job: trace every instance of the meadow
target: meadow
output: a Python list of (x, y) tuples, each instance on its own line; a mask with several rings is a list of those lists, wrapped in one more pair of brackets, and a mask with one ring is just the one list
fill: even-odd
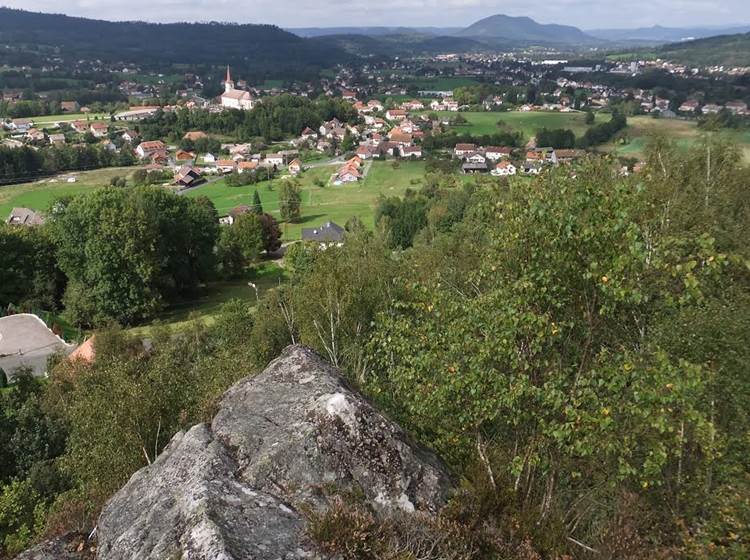
[[(76, 195), (105, 185), (109, 185), (112, 178), (116, 176), (125, 176), (131, 174), (134, 168), (108, 168), (89, 171), (71, 172), (55, 177), (28, 183), (14, 185), (0, 186), (0, 218), (5, 219), (13, 207), (25, 207), (40, 211), (46, 210), (56, 198)], [(66, 177), (76, 177), (76, 183), (66, 183)]]
[[(698, 128), (696, 121), (692, 121), (676, 119), (656, 119), (649, 116), (641, 115), (628, 118), (628, 126), (616, 140), (602, 147), (603, 151), (626, 157), (642, 158), (650, 136), (658, 132), (664, 134), (683, 148), (690, 148), (697, 142), (705, 132)], [(723, 135), (728, 139), (738, 144), (744, 156), (745, 161), (750, 163), (750, 131), (742, 131), (726, 130), (719, 133)]]
[[(343, 227), (349, 218), (356, 215), (367, 227), (374, 228), (374, 211), (377, 200), (381, 195), (386, 196), (402, 195), (408, 187), (416, 188), (424, 173), (424, 162), (400, 162), (395, 169), (392, 162), (373, 162), (367, 177), (357, 184), (331, 185), (329, 179), (338, 167), (330, 166), (308, 169), (299, 178), (302, 194), (302, 219), (294, 224), (281, 224), (285, 240), (300, 240), (302, 228), (309, 228), (332, 220)], [(228, 186), (223, 179), (188, 191), (186, 197), (206, 196), (214, 203), (220, 215), (224, 215), (235, 206), (251, 204), (254, 191), (258, 191), (264, 211), (280, 219), (278, 192), (281, 179), (239, 187)]]
[[(438, 112), (439, 116), (444, 119), (450, 119), (459, 114), (467, 120), (468, 124), (452, 127), (456, 131), (469, 133), (473, 135), (485, 135), (497, 133), (503, 130), (497, 122), (505, 123), (511, 130), (519, 130), (527, 140), (536, 134), (537, 130), (544, 128), (554, 129), (563, 128), (571, 129), (577, 135), (583, 134), (589, 126), (585, 124), (585, 113), (581, 112), (562, 113), (558, 112), (527, 112), (514, 111), (510, 112)], [(597, 114), (595, 122), (602, 122), (609, 119), (609, 115)]]
[(99, 122), (109, 120), (109, 115), (105, 113), (72, 113), (70, 114), (48, 115), (32, 117), (35, 127), (43, 127), (47, 125), (58, 123), (69, 122), (79, 120), (91, 122)]

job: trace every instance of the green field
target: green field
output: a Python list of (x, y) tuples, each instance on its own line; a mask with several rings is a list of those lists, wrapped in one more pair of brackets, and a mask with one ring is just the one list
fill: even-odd
[[(585, 113), (579, 112), (562, 113), (558, 112), (514, 112), (442, 112), (438, 113), (441, 118), (448, 119), (460, 115), (467, 120), (469, 124), (453, 127), (456, 131), (469, 133), (473, 135), (485, 135), (497, 133), (503, 130), (497, 123), (504, 122), (513, 130), (520, 130), (526, 139), (534, 136), (539, 129), (544, 128), (556, 129), (561, 128), (571, 129), (577, 135), (581, 135), (588, 127), (585, 123)], [(597, 114), (596, 122), (602, 122), (608, 119), (609, 115)]]
[[(620, 156), (642, 158), (649, 138), (653, 134), (657, 132), (665, 134), (683, 148), (688, 148), (694, 145), (701, 137), (704, 132), (698, 128), (696, 122), (676, 119), (656, 119), (649, 116), (628, 117), (628, 126), (616, 141), (603, 146), (603, 150)], [(745, 161), (750, 163), (750, 131), (722, 131), (727, 138), (737, 143), (743, 152)]]
[(410, 80), (406, 78), (404, 81), (405, 85), (414, 86), (421, 90), (446, 91), (451, 91), (457, 88), (475, 85), (479, 83), (476, 79), (468, 77), (439, 77), (441, 78), (417, 79)]
[[(316, 226), (328, 221), (333, 221), (343, 226), (351, 216), (358, 216), (368, 228), (374, 226), (374, 209), (379, 196), (401, 195), (409, 187), (418, 188), (418, 184), (412, 185), (411, 180), (420, 180), (424, 174), (424, 162), (401, 162), (396, 170), (390, 162), (374, 162), (366, 179), (358, 183), (337, 186), (327, 183), (336, 166), (316, 168), (304, 172), (300, 178), (302, 191), (302, 220), (293, 224), (283, 224), (282, 229), (285, 241), (301, 238), (301, 229)], [(214, 203), (220, 215), (225, 215), (230, 209), (243, 204), (251, 204), (254, 190), (258, 190), (264, 210), (279, 218), (278, 187), (279, 179), (241, 187), (230, 187), (222, 180), (189, 191), (186, 195), (191, 197), (206, 196)], [(324, 181), (327, 186), (321, 187), (315, 185), (315, 179)]]
[(73, 114), (49, 115), (35, 117), (31, 117), (36, 127), (59, 122), (71, 122), (76, 120), (80, 120), (92, 122), (109, 120), (109, 115), (104, 113), (77, 113)]
[(129, 175), (135, 168), (108, 168), (93, 171), (75, 172), (70, 172), (63, 175), (65, 177), (74, 176), (78, 179), (76, 183), (68, 183), (58, 177), (50, 179), (44, 179), (36, 182), (14, 185), (0, 186), (0, 217), (5, 219), (13, 207), (25, 207), (40, 211), (47, 209), (54, 200), (61, 197), (75, 195), (103, 186), (108, 185), (113, 177)]

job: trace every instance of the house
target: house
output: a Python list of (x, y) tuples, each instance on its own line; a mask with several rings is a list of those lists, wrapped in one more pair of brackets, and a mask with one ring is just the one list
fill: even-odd
[(208, 138), (208, 136), (205, 132), (199, 131), (191, 131), (186, 133), (183, 137), (183, 139), (192, 141), (194, 142), (198, 140)]
[(460, 143), (455, 146), (454, 151), (455, 157), (462, 158), (466, 155), (475, 152), (477, 147), (474, 144)]
[(345, 235), (345, 229), (333, 222), (328, 221), (320, 227), (312, 228), (303, 228), (301, 235), (303, 241), (319, 243), (323, 246), (330, 245), (342, 245)]
[(203, 157), (203, 162), (207, 164), (215, 164), (216, 162), (216, 158), (213, 154), (209, 153), (205, 153)]
[(65, 135), (61, 133), (56, 133), (58, 134), (50, 134), (48, 137), (49, 142), (54, 145), (65, 144), (66, 142)]
[(475, 163), (467, 162), (462, 165), (462, 172), (465, 174), (470, 174), (485, 173), (489, 171), (489, 169), (486, 163)]
[(175, 184), (185, 187), (193, 186), (201, 182), (202, 178), (200, 171), (191, 165), (183, 165), (175, 175), (175, 179), (174, 180)]
[(301, 136), (301, 140), (306, 141), (318, 138), (317, 137), (317, 133), (307, 126), (302, 132)]
[(701, 112), (704, 114), (714, 114), (718, 113), (725, 108), (721, 105), (715, 104), (707, 104), (702, 107)]
[(474, 164), (486, 164), (487, 159), (482, 153), (478, 152), (474, 152), (465, 156), (466, 162)]
[(726, 109), (734, 114), (740, 115), (744, 115), (748, 113), (748, 108), (746, 103), (742, 101), (730, 101), (725, 104)]
[(89, 122), (80, 120), (76, 120), (71, 123), (70, 124), (74, 131), (78, 133), (83, 134), (89, 131), (90, 126)]
[(249, 92), (244, 90), (235, 89), (234, 84), (231, 78), (229, 65), (227, 68), (226, 80), (224, 82), (225, 92), (220, 96), (221, 106), (227, 108), (243, 110), (249, 110), (253, 109), (256, 103)]
[(284, 156), (281, 154), (269, 154), (265, 156), (264, 164), (270, 167), (279, 167), (283, 166), (284, 162)]
[(492, 176), (508, 176), (516, 174), (516, 167), (508, 160), (504, 160), (499, 162), (491, 172)]
[(196, 154), (192, 152), (190, 152), (183, 150), (178, 150), (175, 154), (175, 161), (180, 162), (190, 162), (195, 160)]
[(386, 113), (386, 119), (390, 121), (399, 121), (404, 120), (407, 116), (407, 112), (401, 109), (389, 109)]
[(221, 159), (216, 162), (217, 170), (223, 173), (231, 173), (235, 171), (237, 165), (235, 161), (231, 159)]
[(369, 100), (367, 104), (368, 108), (369, 108), (374, 111), (383, 111), (384, 109), (384, 105), (378, 100)]
[(403, 131), (399, 128), (394, 128), (389, 134), (389, 140), (400, 145), (410, 145), (412, 142), (412, 135), (407, 133)]
[(356, 93), (350, 90), (341, 90), (341, 95), (344, 100), (348, 100), (352, 101), (356, 100)]
[(132, 130), (125, 130), (121, 135), (121, 139), (126, 142), (133, 144), (138, 137), (139, 137), (138, 133)]
[(687, 112), (694, 113), (698, 110), (700, 105), (697, 100), (687, 100), (679, 106), (678, 111), (683, 112)]
[(411, 158), (418, 159), (422, 158), (422, 151), (420, 146), (414, 145), (408, 146), (401, 146), (400, 151), (401, 157), (406, 158)]
[(362, 145), (356, 149), (356, 155), (363, 160), (371, 159), (374, 156), (372, 146)]
[(543, 147), (527, 151), (526, 160), (529, 163), (552, 164), (556, 165), (558, 163), (557, 154), (553, 148)]
[(108, 131), (108, 125), (105, 123), (95, 122), (90, 124), (89, 130), (93, 136), (97, 138), (101, 138), (107, 135)]
[(298, 175), (302, 170), (302, 164), (300, 160), (295, 158), (294, 160), (289, 163), (288, 168), (289, 172), (293, 175)]
[(239, 161), (236, 166), (237, 171), (240, 175), (246, 172), (250, 172), (256, 170), (258, 167), (258, 161)]
[(491, 160), (496, 161), (500, 159), (509, 157), (512, 152), (512, 148), (508, 147), (500, 147), (492, 146), (485, 149), (485, 154), (486, 158)]
[(419, 111), (424, 109), (424, 105), (421, 101), (417, 100), (410, 100), (412, 101), (407, 101), (401, 104), (401, 109), (408, 111)]
[(166, 151), (166, 147), (163, 142), (157, 140), (155, 141), (151, 141), (141, 142), (137, 147), (135, 151), (136, 155), (141, 159), (150, 158), (156, 154), (161, 153)]
[(60, 108), (63, 113), (76, 113), (80, 111), (80, 105), (75, 101), (62, 101), (60, 104)]
[(45, 141), (45, 136), (44, 132), (36, 128), (30, 128), (26, 133), (26, 138), (31, 141)]
[(22, 208), (13, 208), (9, 216), (6, 220), (7, 224), (15, 226), (36, 226), (44, 224), (44, 219), (41, 215), (30, 209), (21, 207)]
[(18, 119), (13, 119), (11, 123), (11, 129), (19, 133), (26, 133), (32, 128), (34, 123), (31, 119), (20, 118)]

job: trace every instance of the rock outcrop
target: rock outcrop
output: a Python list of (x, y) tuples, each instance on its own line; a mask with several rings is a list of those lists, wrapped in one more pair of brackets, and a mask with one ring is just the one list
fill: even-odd
[(349, 388), (336, 370), (309, 349), (298, 345), (289, 347), (259, 375), (239, 382), (224, 395), (211, 425), (201, 424), (176, 436), (153, 464), (138, 471), (104, 508), (98, 523), (98, 559), (105, 560), (209, 559), (214, 560), (320, 558), (306, 534), (304, 508), (323, 511), (331, 494), (351, 492), (360, 496), (381, 516), (396, 512), (435, 512), (444, 504), (451, 486), (447, 471), (436, 457), (412, 443), (401, 429), (373, 408), (364, 398)]

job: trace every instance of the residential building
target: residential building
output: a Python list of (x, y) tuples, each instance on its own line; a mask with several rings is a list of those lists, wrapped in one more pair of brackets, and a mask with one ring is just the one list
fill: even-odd
[(44, 224), (44, 218), (33, 210), (21, 207), (19, 208), (13, 208), (9, 216), (6, 220), (7, 224), (15, 226), (36, 226)]

